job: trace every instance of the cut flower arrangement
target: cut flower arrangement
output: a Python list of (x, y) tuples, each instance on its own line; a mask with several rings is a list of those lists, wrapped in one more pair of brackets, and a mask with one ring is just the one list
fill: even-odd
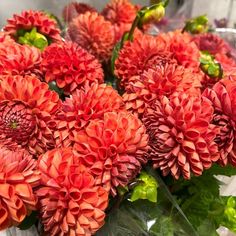
[(217, 180), (216, 175), (236, 176), (236, 63), (231, 46), (212, 31), (205, 16), (201, 16), (187, 21), (185, 28), (170, 32), (160, 32), (156, 35), (147, 34), (152, 26), (164, 17), (167, 0), (148, 7), (137, 6), (126, 0), (111, 0), (101, 12), (86, 4), (73, 2), (64, 7), (63, 14), (64, 22), (60, 23), (57, 18), (47, 12), (26, 10), (9, 18), (0, 35), (0, 230), (16, 226), (23, 230), (35, 225), (41, 235), (66, 235), (70, 236), (109, 235), (161, 235), (165, 236), (178, 235), (217, 235), (216, 229), (223, 225), (236, 233), (236, 199), (232, 196), (220, 196), (219, 189), (221, 183)]

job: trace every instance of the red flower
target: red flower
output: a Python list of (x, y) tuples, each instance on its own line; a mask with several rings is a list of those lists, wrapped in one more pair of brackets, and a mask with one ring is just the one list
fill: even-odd
[(215, 34), (211, 33), (207, 33), (203, 34), (200, 34), (196, 36), (193, 37), (193, 42), (195, 42), (199, 49), (199, 50), (204, 51), (208, 51), (209, 53), (214, 55), (218, 53), (222, 54), (226, 54), (230, 52), (230, 47), (225, 41)]
[(228, 162), (235, 166), (236, 166), (236, 118), (236, 81), (226, 80), (222, 80), (214, 85), (213, 89), (206, 89), (202, 95), (207, 98), (212, 102), (214, 109), (214, 115), (212, 121), (212, 123), (220, 128), (220, 133), (216, 137), (215, 141), (218, 145), (220, 153), (220, 157), (219, 162), (221, 165), (227, 165)]
[(2, 144), (1, 142), (0, 147), (0, 210), (0, 230), (3, 230), (13, 226), (19, 225), (24, 219), (32, 210), (36, 210), (37, 199), (33, 192), (32, 188), (38, 186), (39, 184), (40, 177), (39, 173), (36, 169), (37, 165), (36, 161), (25, 150), (17, 148), (17, 145), (10, 145), (10, 147), (8, 143)]
[(147, 148), (148, 137), (145, 131), (145, 128), (137, 117), (127, 112), (106, 112), (103, 120), (92, 120), (87, 127), (76, 134), (74, 148), (81, 156), (81, 160), (84, 165), (87, 166), (90, 171), (96, 178), (96, 183), (105, 187), (107, 191), (111, 190), (112, 195), (116, 195), (116, 188), (119, 186), (126, 186), (137, 174), (141, 168), (141, 164), (147, 161), (145, 155)]
[(217, 161), (219, 157), (217, 145), (214, 140), (218, 131), (214, 124), (209, 124), (213, 117), (213, 108), (209, 99), (196, 97), (187, 95), (182, 92), (177, 92), (170, 98), (164, 96), (153, 105), (152, 109), (149, 109), (144, 115), (143, 120), (150, 137), (150, 141), (149, 143), (151, 148), (150, 157), (153, 161), (155, 168), (160, 168), (164, 176), (165, 176), (171, 173), (174, 178), (178, 179), (181, 174), (185, 179), (189, 179), (191, 172), (195, 175), (201, 175), (204, 169), (210, 168), (213, 162)]
[(140, 76), (135, 76), (130, 79), (130, 83), (126, 87), (126, 92), (123, 96), (124, 102), (125, 100), (127, 110), (130, 110), (138, 113), (141, 117), (146, 108), (152, 106), (156, 99), (163, 95), (168, 97), (177, 91), (181, 91), (193, 95), (199, 95), (200, 91), (201, 83), (200, 84), (201, 77), (199, 74), (195, 73), (191, 70), (175, 64), (167, 64), (163, 66), (157, 66), (155, 70), (151, 69), (145, 72)]
[(105, 20), (104, 17), (95, 12), (87, 12), (84, 14), (82, 14), (75, 18), (70, 24), (68, 30), (68, 37), (73, 41), (74, 41), (87, 50), (101, 61), (107, 61), (110, 59), (115, 41), (114, 29), (111, 22)]
[(92, 12), (97, 12), (96, 9), (89, 5), (84, 3), (72, 2), (70, 3), (64, 7), (63, 12), (63, 17), (64, 21), (69, 22), (70, 22), (79, 15), (82, 14), (86, 13), (87, 11)]
[(78, 131), (86, 126), (91, 120), (98, 119), (103, 119), (104, 113), (112, 111), (119, 111), (123, 109), (124, 105), (122, 99), (118, 93), (111, 87), (104, 84), (97, 85), (96, 83), (91, 86), (85, 86), (85, 89), (77, 90), (70, 98), (66, 98), (61, 110), (63, 110), (57, 115), (58, 129), (55, 133), (55, 137), (57, 140), (58, 146), (65, 146), (63, 147), (71, 146), (74, 142), (74, 137)]
[(61, 41), (60, 31), (55, 20), (46, 15), (46, 13), (40, 11), (26, 10), (28, 11), (23, 11), (20, 15), (14, 14), (12, 19), (8, 19), (8, 24), (4, 27), (4, 31), (6, 32), (13, 37), (18, 37), (18, 31), (21, 30), (25, 30), (29, 31), (33, 28), (36, 27), (38, 33), (42, 34), (43, 35), (54, 42)]
[(63, 89), (66, 94), (70, 94), (74, 92), (77, 88), (83, 88), (86, 83), (91, 84), (92, 82), (96, 82), (100, 83), (103, 82), (103, 71), (101, 65), (95, 57), (90, 54), (85, 50), (74, 43), (68, 42), (60, 44), (53, 44), (46, 48), (43, 54), (43, 58), (41, 67), (43, 72), (45, 72), (45, 78), (46, 82), (56, 81), (58, 87)]
[(121, 86), (125, 86), (129, 83), (129, 79), (133, 76), (140, 75), (146, 70), (150, 68), (154, 68), (158, 65), (165, 65), (166, 63), (173, 64), (178, 62), (172, 57), (172, 53), (165, 51), (166, 46), (165, 42), (162, 38), (158, 38), (147, 35), (142, 35), (140, 34), (133, 42), (129, 41), (125, 43), (119, 54), (118, 58), (115, 63), (115, 73), (118, 78), (121, 79)]
[(45, 151), (54, 147), (55, 143), (52, 132), (55, 128), (55, 123), (52, 119), (60, 105), (59, 97), (56, 93), (48, 89), (48, 85), (39, 81), (36, 77), (28, 76), (23, 77), (21, 76), (9, 76), (5, 77), (1, 77), (0, 90), (0, 129), (1, 131), (0, 138), (9, 138), (28, 150), (32, 154), (40, 154), (45, 152)]
[(15, 41), (5, 32), (0, 32), (0, 42), (2, 46), (2, 43), (10, 43), (11, 44)]
[(221, 64), (224, 74), (229, 74), (232, 70), (236, 70), (236, 63), (234, 59), (224, 54), (218, 53), (215, 55), (215, 59)]
[(42, 60), (40, 51), (36, 48), (34, 47), (30, 47), (26, 45), (22, 45), (12, 42), (14, 43), (0, 44), (0, 73), (3, 75), (36, 75), (40, 78), (42, 77), (42, 73), (39, 68)]
[(137, 7), (134, 5), (128, 0), (110, 0), (112, 1), (108, 3), (103, 10), (102, 14), (106, 19), (110, 21), (114, 24), (127, 23), (132, 23), (134, 20), (136, 16), (137, 11)]
[(39, 199), (39, 206), (42, 222), (44, 226), (44, 230), (52, 236), (61, 235), (93, 235), (104, 223), (105, 214), (104, 211), (108, 204), (108, 193), (101, 187), (96, 185), (93, 177), (88, 173), (86, 168), (79, 163), (79, 158), (69, 147), (64, 149), (56, 149), (49, 151), (40, 157), (38, 163), (38, 167), (41, 174), (41, 188), (36, 192)]

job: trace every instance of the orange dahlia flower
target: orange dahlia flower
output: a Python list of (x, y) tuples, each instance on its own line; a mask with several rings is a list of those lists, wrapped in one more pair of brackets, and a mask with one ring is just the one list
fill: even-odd
[(74, 142), (74, 137), (76, 133), (88, 124), (91, 120), (98, 119), (103, 119), (104, 113), (112, 111), (119, 111), (124, 109), (124, 104), (122, 99), (120, 95), (112, 87), (105, 84), (99, 84), (95, 83), (90, 86), (85, 86), (85, 88), (80, 90), (76, 90), (74, 94), (70, 98), (66, 98), (62, 105), (61, 112), (57, 116), (58, 128), (55, 132), (55, 137), (57, 141), (58, 146), (64, 146), (66, 147), (72, 145)]
[(49, 151), (40, 157), (38, 161), (38, 168), (41, 174), (41, 188), (36, 192), (39, 200), (39, 207), (41, 215), (42, 223), (44, 226), (44, 230), (52, 236), (61, 235), (68, 235), (89, 236), (94, 234), (104, 223), (105, 214), (104, 211), (108, 204), (108, 194), (101, 186), (96, 186), (93, 176), (89, 174), (87, 169), (79, 163), (79, 159), (70, 148), (65, 148), (63, 149), (56, 149)]
[(4, 77), (0, 77), (1, 82), (0, 85), (0, 131), (1, 129), (0, 138), (9, 138), (28, 150), (32, 154), (40, 154), (45, 152), (45, 151), (54, 147), (55, 143), (52, 132), (55, 128), (55, 123), (52, 119), (60, 105), (59, 97), (54, 91), (50, 91), (47, 84), (43, 83), (33, 76), (8, 76)]
[(213, 105), (214, 111), (213, 119), (210, 121), (220, 129), (220, 133), (216, 137), (215, 141), (217, 144), (220, 152), (220, 156), (219, 163), (224, 166), (230, 163), (235, 166), (236, 166), (236, 118), (236, 81), (233, 81), (225, 79), (220, 81), (214, 85), (212, 89), (207, 88), (204, 92), (203, 95), (211, 101)]
[(19, 225), (24, 219), (32, 210), (36, 210), (37, 199), (33, 192), (33, 188), (38, 186), (40, 181), (40, 176), (38, 170), (36, 169), (37, 165), (36, 161), (32, 157), (27, 151), (18, 148), (17, 145), (10, 145), (10, 147), (8, 143), (2, 144), (1, 142), (0, 147), (0, 211), (0, 230), (6, 229), (12, 226)]
[(82, 14), (75, 18), (73, 20), (69, 25), (67, 35), (68, 33), (68, 38), (75, 42), (79, 45), (84, 48), (92, 54), (102, 62), (107, 61), (110, 59), (115, 41), (114, 29), (110, 21), (105, 20), (104, 17), (95, 12), (87, 12), (84, 14)]
[(28, 46), (29, 45), (22, 45), (15, 43), (8, 44), (10, 43), (6, 44), (0, 44), (0, 73), (3, 75), (36, 75), (40, 78), (42, 78), (42, 73), (39, 67), (42, 60), (40, 51), (37, 48)]
[(147, 150), (148, 136), (142, 122), (137, 117), (130, 113), (125, 111), (123, 112), (108, 112), (104, 114), (104, 120), (92, 120), (86, 128), (78, 132), (75, 137), (75, 143), (74, 147), (81, 157), (81, 161), (96, 178), (96, 183), (103, 186), (107, 191), (111, 191), (112, 195), (116, 195), (116, 188), (120, 186), (124, 187), (138, 174), (141, 168), (141, 164), (146, 162), (147, 160), (145, 155)]
[(189, 179), (192, 173), (197, 176), (201, 175), (204, 169), (210, 168), (213, 162), (217, 161), (219, 157), (218, 146), (215, 141), (214, 141), (218, 132), (218, 128), (214, 125), (210, 123), (213, 117), (213, 108), (209, 99), (190, 96), (182, 92), (177, 92), (170, 97), (162, 96), (144, 115), (143, 120), (150, 138), (149, 144), (151, 149), (150, 158), (153, 160), (154, 168), (160, 168), (164, 176), (168, 175), (170, 173), (177, 180), (182, 174), (185, 179)]
[(42, 56), (42, 62), (41, 66), (42, 70), (45, 74), (45, 78), (46, 82), (56, 81), (58, 87), (63, 89), (66, 94), (71, 94), (77, 89), (83, 88), (86, 84), (90, 84), (93, 82), (103, 83), (103, 72), (102, 67), (98, 60), (93, 56), (85, 50), (76, 44), (70, 42), (66, 42), (61, 44), (52, 44), (46, 48)]
[(15, 14), (14, 14), (12, 18), (8, 19), (8, 24), (4, 27), (4, 31), (6, 32), (14, 38), (17, 39), (19, 30), (24, 30), (29, 31), (31, 30), (35, 27), (37, 30), (37, 32), (45, 36), (49, 41), (56, 42), (61, 41), (60, 30), (57, 26), (57, 22), (53, 19), (52, 19), (45, 13), (41, 11), (28, 10), (26, 11), (22, 11), (21, 15)]

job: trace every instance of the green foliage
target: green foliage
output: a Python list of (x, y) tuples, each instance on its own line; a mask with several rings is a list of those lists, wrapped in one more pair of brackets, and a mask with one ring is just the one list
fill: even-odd
[(26, 230), (33, 226), (37, 221), (38, 219), (38, 212), (34, 211), (30, 214), (30, 215), (26, 217), (23, 221), (18, 227), (22, 230)]

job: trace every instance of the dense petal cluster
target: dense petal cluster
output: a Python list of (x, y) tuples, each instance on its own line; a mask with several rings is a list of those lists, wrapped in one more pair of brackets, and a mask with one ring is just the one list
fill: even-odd
[(77, 89), (83, 88), (87, 84), (91, 84), (92, 82), (96, 82), (100, 83), (103, 82), (103, 72), (102, 67), (98, 60), (95, 57), (79, 46), (77, 44), (69, 42), (58, 44), (52, 44), (48, 47), (47, 47), (42, 56), (42, 60), (41, 69), (45, 74), (45, 78), (46, 82), (56, 81), (58, 87), (63, 89), (65, 94), (71, 94)]
[(73, 145), (75, 136), (77, 132), (87, 125), (91, 120), (98, 119), (103, 119), (104, 113), (114, 111), (120, 111), (124, 109), (124, 104), (122, 99), (120, 95), (112, 87), (105, 84), (99, 85), (95, 83), (91, 86), (85, 86), (85, 89), (77, 90), (70, 98), (66, 98), (62, 106), (61, 111), (57, 116), (58, 129), (55, 133), (55, 137), (59, 146), (63, 146), (65, 147)]
[(52, 132), (55, 128), (55, 121), (54, 123), (53, 118), (61, 104), (58, 95), (54, 92), (49, 90), (47, 84), (43, 83), (35, 77), (31, 76), (2, 76), (0, 86), (0, 131), (1, 129), (0, 138), (9, 138), (16, 142), (21, 146), (27, 149), (32, 154), (40, 154), (54, 147), (55, 143)]
[(74, 147), (77, 152), (82, 155), (81, 160), (84, 165), (87, 166), (90, 171), (96, 178), (96, 183), (104, 187), (114, 195), (116, 194), (116, 188), (120, 186), (124, 187), (138, 174), (141, 168), (141, 164), (146, 162), (147, 160), (145, 155), (147, 150), (148, 137), (145, 128), (140, 120), (134, 115), (125, 111), (123, 112), (108, 112), (104, 114), (104, 120), (92, 120), (87, 127), (76, 134)]
[(101, 186), (96, 186), (93, 176), (89, 174), (87, 169), (79, 163), (79, 157), (69, 148), (62, 149), (56, 149), (49, 151), (40, 157), (38, 161), (38, 167), (41, 174), (41, 188), (36, 192), (39, 199), (39, 207), (44, 228), (46, 232), (53, 236), (59, 235), (63, 236), (70, 235), (83, 235), (89, 236), (94, 234), (104, 223), (105, 213), (104, 211), (108, 204), (108, 194)]
[(207, 88), (204, 92), (203, 95), (211, 101), (213, 105), (214, 109), (214, 113), (213, 117), (212, 122), (215, 125), (220, 128), (220, 133), (216, 137), (215, 141), (217, 144), (219, 149), (220, 155), (219, 163), (222, 165), (226, 165), (230, 163), (235, 166), (236, 166), (236, 118), (236, 81), (226, 80), (222, 80), (214, 85), (212, 89)]
[(0, 43), (8, 43), (12, 44), (14, 41), (7, 33), (2, 31), (1, 33), (0, 31)]
[(146, 71), (140, 76), (135, 76), (130, 79), (130, 83), (126, 87), (126, 92), (123, 96), (124, 101), (126, 105), (127, 110), (132, 110), (130, 111), (137, 112), (141, 117), (145, 109), (152, 106), (156, 99), (163, 95), (168, 97), (177, 91), (181, 91), (193, 95), (199, 95), (201, 86), (201, 76), (191, 70), (175, 64), (165, 64), (167, 65), (155, 67), (157, 69), (150, 69)]
[(22, 11), (22, 13), (18, 15), (19, 14), (14, 14), (12, 18), (8, 19), (8, 24), (4, 27), (4, 31), (6, 32), (14, 38), (17, 39), (19, 30), (24, 30), (29, 31), (33, 28), (35, 27), (39, 33), (43, 35), (48, 39), (54, 42), (62, 41), (61, 40), (60, 31), (55, 20), (50, 18), (47, 14), (41, 11), (38, 11), (28, 10), (26, 11)]
[(70, 3), (64, 7), (62, 15), (65, 22), (70, 22), (79, 15), (82, 14), (86, 13), (87, 11), (92, 12), (97, 12), (97, 10), (91, 6), (85, 3), (77, 2), (72, 2)]
[(75, 42), (79, 45), (84, 48), (100, 60), (101, 62), (108, 61), (110, 58), (115, 41), (115, 37), (113, 25), (108, 21), (104, 19), (104, 17), (95, 12), (87, 12), (84, 14), (82, 14), (72, 20), (72, 21), (69, 25), (67, 33), (67, 37), (71, 40)]
[(38, 186), (40, 181), (40, 177), (36, 162), (29, 153), (24, 150), (17, 147), (17, 145), (9, 145), (9, 142), (4, 144), (0, 144), (0, 208), (0, 230), (6, 229), (12, 226), (19, 225), (32, 210), (36, 210), (37, 199), (33, 192), (33, 188)]
[(42, 78), (42, 73), (40, 69), (40, 64), (42, 60), (40, 51), (36, 48), (34, 47), (30, 47), (27, 45), (22, 45), (12, 42), (14, 43), (0, 44), (0, 74), (5, 75), (23, 75), (21, 76), (30, 75), (36, 75), (40, 78)]
[(145, 113), (143, 120), (150, 138), (149, 144), (151, 149), (150, 156), (154, 164), (154, 168), (160, 168), (164, 176), (168, 175), (170, 172), (173, 177), (177, 179), (182, 175), (185, 179), (189, 179), (192, 173), (197, 176), (202, 174), (203, 170), (211, 167), (212, 163), (218, 160), (219, 156), (218, 151), (218, 147), (214, 140), (218, 132), (217, 126), (208, 123), (210, 123), (213, 117), (213, 108), (210, 101), (205, 98), (195, 97), (187, 95), (182, 92), (178, 92), (169, 98), (165, 96), (155, 102), (152, 108)]

